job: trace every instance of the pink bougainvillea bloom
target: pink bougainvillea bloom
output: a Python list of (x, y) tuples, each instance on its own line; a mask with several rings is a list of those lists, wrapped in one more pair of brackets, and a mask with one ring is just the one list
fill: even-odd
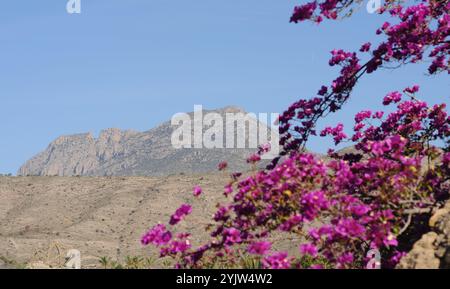
[(386, 95), (383, 100), (383, 105), (388, 105), (392, 103), (392, 102), (396, 103), (400, 101), (402, 96), (397, 90)]
[(376, 111), (373, 116), (374, 119), (381, 119), (383, 117), (384, 113), (383, 111)]
[(360, 236), (365, 232), (365, 228), (355, 220), (350, 218), (346, 218), (348, 219), (342, 219), (337, 222), (335, 230), (340, 236), (345, 237), (356, 237)]
[(187, 239), (183, 239), (185, 240), (174, 241), (170, 243), (169, 249), (171, 254), (175, 254), (189, 250), (191, 248), (191, 244), (189, 240)]
[(201, 187), (197, 185), (197, 186), (194, 187), (193, 191), (193, 195), (196, 197), (200, 196), (202, 193), (203, 192)]
[(315, 245), (308, 243), (309, 244), (304, 244), (300, 245), (300, 252), (305, 255), (309, 255), (313, 257), (316, 257), (318, 253), (317, 247)]
[(448, 165), (449, 163), (450, 165), (450, 153), (445, 153), (443, 156), (443, 163)]
[(327, 95), (328, 89), (326, 86), (322, 86), (320, 90), (318, 92), (319, 95), (324, 96), (326, 93)]
[(362, 216), (367, 214), (370, 210), (370, 207), (366, 205), (360, 204), (359, 205), (355, 205), (351, 207), (351, 212), (356, 215), (358, 216)]
[(414, 86), (403, 89), (405, 90), (403, 91), (411, 94), (414, 94), (419, 91), (420, 87), (419, 85), (414, 85)]
[(234, 228), (229, 228), (225, 230), (224, 231), (223, 235), (224, 239), (224, 243), (227, 245), (232, 245), (236, 243), (240, 243), (242, 240), (240, 235), (241, 233), (240, 231)]
[(346, 252), (339, 256), (337, 262), (338, 260), (338, 267), (346, 267), (346, 265), (351, 264), (354, 260), (354, 258), (353, 253), (349, 252)]
[(214, 215), (213, 218), (216, 222), (221, 221), (225, 221), (229, 218), (228, 211), (229, 213), (229, 208), (222, 206), (220, 206), (217, 211)]
[(264, 255), (270, 250), (272, 245), (270, 242), (266, 241), (261, 241), (263, 242), (255, 242), (250, 244), (248, 248), (248, 252), (252, 254), (263, 255)]
[(159, 224), (155, 226), (150, 230), (141, 238), (141, 242), (143, 245), (147, 245), (151, 243), (157, 246), (160, 246), (166, 244), (171, 240), (172, 236), (171, 232), (166, 230), (166, 229), (165, 225), (161, 224)]
[(251, 156), (247, 158), (247, 163), (255, 164), (256, 163), (260, 161), (261, 160), (261, 156), (257, 154), (252, 154)]
[(335, 138), (333, 138), (336, 145), (340, 143), (342, 141), (347, 138), (347, 135), (343, 132), (343, 128), (344, 128), (343, 124), (339, 123), (336, 127), (327, 127), (322, 130), (320, 134), (320, 136), (332, 135)]
[(366, 119), (370, 118), (372, 116), (372, 112), (369, 110), (364, 110), (366, 111), (362, 111), (356, 114), (355, 118), (355, 122), (357, 122), (357, 123), (361, 122)]
[(397, 246), (398, 244), (398, 242), (395, 236), (396, 235), (394, 235), (390, 233), (390, 234), (387, 235), (383, 240), (384, 245), (389, 246)]
[(268, 256), (264, 258), (262, 263), (264, 268), (273, 269), (288, 269), (291, 267), (290, 260), (287, 253), (285, 252), (279, 252), (281, 253), (276, 253), (270, 256)]
[(303, 221), (303, 219), (302, 215), (298, 214), (296, 214), (280, 225), (279, 229), (283, 231), (288, 231), (292, 230), (293, 227), (299, 224)]
[(363, 44), (360, 49), (361, 52), (366, 52), (370, 50), (371, 44), (372, 43), (368, 42), (364, 44)]
[(298, 6), (294, 8), (294, 12), (290, 20), (291, 22), (295, 22), (295, 23), (303, 21), (311, 18), (317, 6), (317, 5), (316, 1), (314, 1), (301, 6)]
[(403, 257), (407, 255), (407, 253), (401, 251), (395, 250), (392, 256), (389, 260), (390, 265), (393, 269), (398, 264)]
[(224, 189), (224, 195), (226, 196), (230, 195), (233, 191), (232, 185), (230, 184), (229, 184), (225, 186)]
[(169, 223), (171, 224), (169, 225), (174, 225), (178, 224), (181, 220), (183, 220), (185, 216), (189, 215), (192, 211), (192, 207), (191, 206), (187, 204), (183, 204), (180, 208), (179, 207), (173, 215), (172, 215)]
[(223, 161), (219, 163), (218, 166), (218, 170), (221, 171), (225, 170), (228, 166), (228, 163), (225, 161)]

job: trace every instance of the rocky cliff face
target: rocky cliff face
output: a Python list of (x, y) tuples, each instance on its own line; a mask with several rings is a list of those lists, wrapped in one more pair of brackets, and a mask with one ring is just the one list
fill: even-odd
[[(90, 133), (59, 137), (48, 146), (46, 150), (35, 156), (24, 164), (18, 171), (18, 175), (49, 176), (72, 176), (76, 175), (89, 176), (123, 176), (140, 175), (153, 176), (181, 173), (201, 173), (215, 170), (219, 162), (225, 160), (229, 163), (230, 168), (234, 170), (247, 170), (246, 158), (256, 149), (174, 149), (171, 144), (171, 136), (176, 126), (171, 126), (170, 122), (166, 122), (159, 126), (146, 132), (139, 132), (127, 130), (109, 129), (102, 131), (97, 139)], [(227, 113), (238, 113), (244, 111), (235, 107), (228, 107), (214, 111), (223, 116)]]
[(412, 249), (401, 261), (396, 268), (405, 269), (450, 269), (450, 201), (447, 201), (446, 205), (435, 213), (429, 220), (429, 224), (431, 231), (423, 235), (414, 245)]

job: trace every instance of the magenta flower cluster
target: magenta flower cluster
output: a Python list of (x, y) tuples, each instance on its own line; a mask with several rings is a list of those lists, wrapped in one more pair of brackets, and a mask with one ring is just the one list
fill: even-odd
[(203, 192), (202, 188), (201, 187), (197, 185), (197, 186), (194, 187), (193, 191), (193, 195), (196, 197), (200, 196)]
[[(403, 253), (395, 249), (398, 245), (398, 236), (408, 224), (408, 212), (418, 209), (426, 209), (428, 204), (435, 204), (449, 197), (449, 172), (450, 154), (428, 145), (431, 140), (449, 140), (450, 134), (450, 119), (445, 110), (445, 104), (428, 107), (426, 103), (413, 99), (396, 104), (398, 109), (385, 116), (368, 110), (362, 111), (355, 116), (355, 123), (365, 125), (354, 129), (354, 135), (347, 138), (356, 140), (354, 155), (330, 153), (330, 160), (325, 162), (310, 153), (293, 153), (273, 169), (260, 171), (251, 176), (233, 179), (226, 195), (232, 194), (232, 203), (219, 207), (214, 217), (215, 227), (211, 234), (211, 240), (197, 249), (171, 250), (173, 254), (180, 253), (178, 259), (180, 267), (196, 268), (225, 259), (232, 263), (241, 250), (253, 255), (261, 256), (261, 265), (267, 268), (299, 268), (303, 266), (301, 260), (302, 256), (309, 256), (313, 261), (309, 268), (322, 268), (321, 259), (336, 268), (355, 268), (366, 262), (363, 252), (374, 248), (384, 252), (388, 264), (394, 265)], [(298, 256), (275, 251), (271, 237), (276, 233), (298, 234), (309, 241), (298, 245)], [(437, 163), (432, 167), (426, 166), (425, 159)], [(174, 215), (183, 215), (184, 210), (179, 209)], [(378, 120), (378, 124), (364, 122), (370, 120)], [(167, 243), (167, 239), (152, 244)]]
[(172, 233), (166, 230), (166, 226), (162, 224), (159, 224), (155, 226), (148, 232), (142, 237), (141, 242), (144, 245), (153, 244), (157, 246), (164, 245), (168, 243), (172, 238)]
[(183, 220), (185, 216), (189, 215), (192, 211), (192, 207), (190, 205), (184, 204), (179, 208), (178, 208), (174, 214), (172, 215), (169, 223), (171, 224), (169, 225), (174, 225), (178, 224), (181, 220)]
[[(433, 0), (427, 0), (405, 7), (395, 0), (386, 0), (379, 13), (388, 15), (394, 19), (390, 22), (386, 22), (377, 30), (377, 34), (386, 36), (386, 40), (382, 41), (377, 45), (367, 42), (362, 45), (359, 51), (370, 58), (365, 63), (361, 62), (356, 52), (347, 52), (338, 48), (331, 52), (330, 66), (341, 66), (340, 75), (328, 86), (323, 85), (315, 97), (308, 99), (302, 99), (292, 104), (280, 117), (281, 144), (284, 148), (284, 154), (304, 148), (306, 142), (310, 136), (316, 134), (315, 127), (318, 120), (328, 113), (337, 111), (345, 104), (358, 80), (365, 74), (372, 73), (385, 66), (415, 62), (426, 59), (431, 63), (427, 71), (432, 75), (442, 71), (450, 72), (450, 45), (448, 38), (450, 31), (450, 5), (449, 1)], [(317, 0), (295, 8), (290, 21), (297, 23), (308, 19), (319, 23), (324, 18), (334, 20), (341, 14), (346, 14), (354, 5), (353, 0)], [(400, 96), (397, 91), (385, 97), (385, 105), (400, 101)], [(338, 135), (335, 140), (339, 142), (340, 136)], [(279, 160), (275, 159), (272, 168)], [(426, 55), (427, 50), (431, 52)]]
[(225, 161), (223, 161), (219, 163), (218, 166), (218, 170), (221, 171), (225, 170), (228, 166), (228, 163)]
[[(296, 101), (279, 117), (282, 152), (267, 168), (251, 174), (234, 173), (224, 188), (224, 195), (229, 198), (229, 203), (219, 205), (210, 226), (210, 238), (198, 247), (191, 247), (188, 234), (179, 235), (174, 239), (164, 225), (157, 225), (142, 238), (142, 243), (161, 247), (161, 256), (174, 256), (178, 268), (202, 268), (220, 264), (237, 264), (239, 258), (247, 253), (260, 259), (262, 268), (282, 269), (293, 268), (365, 268), (368, 260), (364, 254), (371, 249), (378, 249), (382, 254), (385, 267), (394, 267), (406, 253), (399, 250), (400, 238), (418, 214), (428, 214), (450, 197), (450, 120), (444, 104), (430, 106), (418, 98), (419, 86), (415, 85), (401, 90), (388, 93), (382, 100), (383, 105), (395, 107), (392, 112), (364, 110), (356, 114), (352, 133), (347, 135), (342, 124), (326, 127), (320, 133), (321, 138), (331, 136), (336, 144), (349, 141), (355, 146), (352, 152), (340, 152), (330, 149), (326, 160), (303, 150), (308, 139), (316, 133), (317, 122), (329, 113), (340, 110), (350, 97), (353, 89), (362, 76), (390, 64), (416, 62), (426, 59), (430, 61), (428, 73), (449, 72), (450, 1), (422, 0), (405, 7), (398, 0), (386, 0), (379, 13), (389, 15), (394, 21), (384, 23), (375, 33), (387, 38), (376, 46), (367, 41), (358, 50), (370, 59), (362, 64), (358, 53), (336, 49), (331, 52), (330, 66), (341, 66), (340, 75), (328, 86), (322, 85), (315, 97)], [(336, 19), (353, 7), (353, 0), (316, 0), (295, 8), (291, 19), (294, 23), (309, 20), (319, 23), (326, 19)], [(280, 235), (296, 241), (297, 253), (288, 253), (277, 249), (277, 239)], [(189, 205), (182, 205), (171, 218), (170, 224), (174, 226), (193, 210)], [(252, 164), (258, 163), (266, 149), (261, 148), (247, 160)], [(201, 189), (196, 187), (193, 195), (202, 194)]]

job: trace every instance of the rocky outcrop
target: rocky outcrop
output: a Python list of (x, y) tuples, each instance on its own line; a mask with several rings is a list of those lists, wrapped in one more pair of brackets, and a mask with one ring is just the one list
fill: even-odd
[(444, 207), (436, 212), (429, 220), (429, 225), (433, 230), (423, 235), (420, 240), (415, 243), (411, 251), (404, 257), (402, 259), (397, 268), (404, 269), (450, 269), (450, 201), (448, 201)]
[[(171, 144), (171, 136), (176, 126), (172, 126), (170, 122), (165, 122), (159, 126), (146, 132), (138, 132), (129, 130), (109, 129), (102, 131), (96, 139), (91, 133), (59, 137), (48, 146), (46, 150), (26, 162), (18, 171), (18, 175), (27, 176), (122, 176), (156, 176), (180, 173), (203, 173), (215, 170), (219, 162), (226, 160), (232, 170), (247, 170), (246, 158), (256, 149), (174, 149)], [(235, 107), (228, 107), (214, 111), (223, 116), (227, 113), (237, 113), (245, 111)]]

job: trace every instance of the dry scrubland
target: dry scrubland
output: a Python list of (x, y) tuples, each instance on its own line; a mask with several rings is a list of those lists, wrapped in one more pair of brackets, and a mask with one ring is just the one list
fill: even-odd
[[(205, 194), (195, 201), (193, 213), (179, 225), (178, 230), (193, 232), (193, 242), (196, 246), (200, 240), (205, 241), (208, 236), (204, 229), (210, 219), (217, 203), (226, 201), (221, 193), (228, 177), (224, 174), (215, 173), (202, 176), (198, 175), (176, 175), (164, 177), (0, 177), (0, 268), (29, 267), (33, 268), (62, 267), (64, 263), (64, 257), (69, 249), (77, 249), (81, 252), (82, 266), (86, 268), (101, 268), (99, 259), (105, 256), (122, 264), (126, 263), (127, 256), (140, 256), (156, 259), (158, 254), (152, 246), (143, 248), (140, 243), (140, 237), (148, 228), (159, 222), (166, 223), (173, 212), (180, 204), (193, 202), (192, 189), (194, 185), (199, 184), (204, 188)], [(400, 265), (401, 268), (450, 268), (450, 201), (445, 208), (438, 211), (430, 221), (431, 231), (423, 235)], [(291, 242), (287, 236), (276, 236), (275, 248), (296, 252), (298, 242)], [(163, 260), (157, 260), (145, 267), (156, 268), (172, 266)]]
[[(216, 203), (226, 201), (221, 192), (228, 177), (224, 174), (215, 173), (203, 176), (195, 175), (180, 175), (164, 177), (0, 177), (0, 267), (9, 263), (13, 266), (23, 266), (40, 262), (54, 266), (61, 266), (67, 251), (74, 248), (81, 251), (83, 267), (91, 268), (100, 266), (99, 258), (105, 256), (123, 263), (127, 256), (141, 256), (156, 257), (157, 253), (151, 246), (143, 248), (140, 243), (140, 237), (148, 228), (159, 222), (167, 222), (170, 216), (180, 204), (193, 202), (192, 191), (193, 185), (200, 184), (204, 189), (205, 193), (199, 200), (195, 200), (193, 214), (180, 224), (178, 229), (193, 232), (193, 244), (208, 237), (204, 228), (214, 212)], [(168, 265), (157, 261), (154, 267), (163, 267)]]
[(203, 176), (131, 177), (0, 177), (0, 256), (4, 261), (19, 264), (34, 263), (41, 261), (47, 264), (57, 264), (58, 250), (63, 254), (69, 249), (75, 248), (81, 251), (83, 267), (94, 267), (99, 265), (98, 259), (103, 256), (108, 256), (115, 260), (123, 261), (126, 256), (140, 255), (145, 256), (156, 256), (151, 247), (143, 248), (140, 244), (140, 237), (149, 227), (158, 222), (167, 222), (170, 215), (182, 202), (192, 202), (191, 188), (196, 184), (201, 184), (207, 193), (200, 202), (208, 204), (203, 206), (196, 206), (193, 215), (189, 217), (188, 221), (181, 224), (180, 228), (195, 232), (195, 237), (205, 236), (203, 223), (213, 214), (214, 204), (223, 199), (220, 194), (226, 179), (222, 174)]

